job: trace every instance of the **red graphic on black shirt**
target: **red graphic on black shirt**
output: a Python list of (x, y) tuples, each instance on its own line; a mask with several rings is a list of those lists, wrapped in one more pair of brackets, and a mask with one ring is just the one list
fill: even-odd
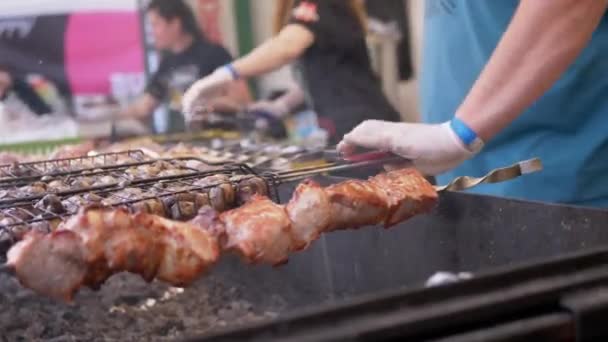
[(317, 5), (313, 3), (307, 1), (303, 1), (298, 7), (294, 9), (293, 14), (294, 18), (301, 21), (308, 22), (315, 22), (319, 20), (317, 9)]

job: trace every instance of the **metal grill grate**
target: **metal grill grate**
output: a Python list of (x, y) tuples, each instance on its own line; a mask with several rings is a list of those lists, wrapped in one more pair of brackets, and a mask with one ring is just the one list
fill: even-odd
[(142, 162), (148, 159), (142, 151), (138, 150), (131, 150), (122, 152), (100, 154), (96, 155), (62, 159), (47, 160), (32, 162), (0, 165), (0, 189), (12, 185), (10, 184), (26, 183), (40, 179), (44, 177), (64, 176), (92, 169), (116, 169), (129, 167), (130, 165)]
[[(140, 154), (132, 152), (111, 155), (120, 156), (121, 164), (111, 164), (119, 159), (107, 156), (102, 159), (90, 159), (85, 163), (72, 159), (68, 162), (71, 167), (58, 169), (44, 165), (62, 166), (64, 161), (49, 161), (27, 165), (27, 170), (34, 170), (38, 173), (24, 176), (13, 173), (0, 181), (0, 252), (14, 244), (24, 232), (34, 229), (48, 232), (65, 218), (75, 214), (81, 206), (96, 205), (112, 207), (126, 207), (132, 209), (134, 204), (152, 201), (165, 205), (165, 200), (185, 194), (207, 194), (215, 188), (228, 184), (235, 194), (239, 182), (256, 176), (264, 182), (267, 189), (271, 190), (274, 184), (261, 177), (252, 169), (246, 165), (238, 164), (219, 166), (208, 166), (203, 160), (195, 158), (181, 158), (133, 161), (131, 157), (139, 158)], [(233, 203), (225, 204), (233, 207), (236, 203), (236, 198)], [(168, 213), (170, 209), (163, 207), (163, 212)], [(216, 181), (218, 175), (227, 176)], [(38, 172), (44, 170), (49, 173)]]
[[(286, 182), (291, 182), (321, 174), (379, 164), (381, 160), (350, 163), (334, 162), (323, 165), (281, 172), (267, 172), (259, 174), (249, 166), (242, 164), (210, 165), (202, 159), (189, 157), (166, 159), (146, 159), (139, 150), (97, 156), (6, 166), (0, 167), (5, 170), (26, 165), (26, 170), (34, 170), (24, 175), (13, 172), (5, 172), (5, 177), (0, 179), (0, 252), (14, 244), (23, 233), (33, 229), (48, 232), (66, 218), (74, 214), (83, 206), (97, 205), (111, 207), (125, 207), (132, 210), (146, 210), (175, 219), (188, 219), (194, 216), (181, 216), (182, 195), (189, 196), (187, 201), (195, 201), (196, 205), (192, 204), (189, 213), (196, 216), (199, 195), (206, 196), (211, 202), (212, 192), (221, 192), (226, 203), (222, 210), (232, 208), (242, 203), (237, 196), (247, 185), (242, 182), (255, 181), (253, 193), (260, 193), (258, 184), (262, 183), (265, 188), (263, 193), (279, 203), (278, 186)], [(229, 187), (230, 201), (224, 195), (225, 186)], [(180, 217), (176, 218), (175, 209)]]

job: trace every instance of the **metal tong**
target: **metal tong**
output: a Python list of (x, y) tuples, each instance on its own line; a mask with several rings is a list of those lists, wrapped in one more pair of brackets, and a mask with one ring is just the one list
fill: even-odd
[[(476, 177), (462, 176), (454, 179), (446, 185), (438, 186), (434, 186), (438, 192), (445, 191), (461, 191), (475, 187), (481, 184), (487, 184), (503, 182), (516, 178), (522, 175), (533, 173), (542, 170), (542, 161), (538, 158), (528, 159), (506, 167), (499, 168), (492, 170), (482, 177)], [(358, 167), (362, 164), (368, 165), (397, 163), (401, 164), (411, 162), (390, 152), (368, 150), (348, 156), (343, 156), (336, 150), (326, 150), (325, 155), (328, 160), (336, 162), (343, 165), (337, 167), (341, 170), (347, 168), (346, 165), (353, 165)]]

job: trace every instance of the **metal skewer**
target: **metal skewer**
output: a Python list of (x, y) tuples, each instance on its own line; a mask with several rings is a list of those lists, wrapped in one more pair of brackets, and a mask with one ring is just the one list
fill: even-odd
[(280, 181), (287, 182), (295, 181), (322, 174), (331, 172), (335, 172), (349, 170), (366, 167), (382, 165), (397, 162), (403, 162), (403, 158), (396, 156), (391, 156), (386, 158), (347, 163), (339, 163), (335, 162), (329, 163), (319, 166), (313, 166), (295, 169), (294, 170), (279, 172), (276, 173)]
[[(456, 178), (447, 184), (442, 186), (434, 186), (438, 192), (447, 191), (460, 191), (472, 188), (481, 184), (487, 184), (507, 181), (518, 177), (522, 175), (533, 173), (542, 170), (542, 161), (538, 158), (528, 159), (509, 166), (492, 170), (482, 177), (474, 177), (464, 176)], [(335, 162), (326, 164), (321, 166), (315, 166), (303, 168), (282, 172), (278, 172), (275, 179), (281, 182), (291, 182), (326, 173), (349, 170), (364, 167), (395, 163), (403, 163), (404, 159), (397, 156), (389, 156), (384, 158), (348, 163), (339, 163)]]
[(486, 184), (502, 182), (514, 179), (522, 175), (536, 172), (542, 170), (543, 166), (539, 158), (533, 158), (533, 159), (522, 161), (507, 167), (499, 168), (493, 170), (481, 177), (474, 177), (464, 176), (456, 178), (449, 183), (443, 186), (436, 186), (435, 188), (438, 192), (445, 191), (460, 191), (472, 188), (481, 184)]

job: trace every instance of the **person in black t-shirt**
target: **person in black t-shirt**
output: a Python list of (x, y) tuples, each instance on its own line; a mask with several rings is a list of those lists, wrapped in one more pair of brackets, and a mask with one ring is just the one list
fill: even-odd
[[(199, 30), (193, 14), (189, 7), (181, 0), (154, 0), (147, 6), (147, 15), (151, 25), (156, 48), (162, 52), (162, 58), (158, 69), (152, 76), (145, 89), (145, 93), (134, 103), (122, 112), (122, 116), (144, 118), (148, 116), (163, 102), (167, 103), (171, 113), (171, 131), (183, 129), (183, 118), (181, 118), (181, 99), (183, 92), (199, 78), (209, 75), (217, 68), (229, 62), (232, 58), (228, 51), (223, 47), (207, 40)], [(243, 81), (225, 89), (221, 96), (214, 98), (212, 105), (218, 112), (232, 112), (240, 110), (249, 100), (249, 93)]]
[(277, 34), (272, 38), (247, 55), (214, 71), (211, 75), (196, 82), (185, 94), (183, 100), (183, 108), (187, 119), (193, 119), (200, 105), (206, 105), (202, 100), (238, 79), (256, 76), (269, 72), (294, 61), (296, 79), (306, 94), (307, 103), (320, 115), (320, 123), (325, 122), (324, 128), (328, 129), (332, 142), (338, 142), (344, 134), (366, 119), (375, 119), (393, 121), (399, 121), (400, 115), (390, 104), (384, 94), (379, 80), (372, 70), (365, 39), (366, 31), (366, 19), (362, 0), (299, 0), (295, 1), (279, 0), (277, 4), (276, 24)]
[(6, 101), (11, 93), (15, 94), (17, 99), (23, 104), (32, 112), (38, 115), (48, 114), (52, 112), (52, 109), (36, 92), (25, 80), (14, 76), (8, 67), (0, 65), (0, 102)]

